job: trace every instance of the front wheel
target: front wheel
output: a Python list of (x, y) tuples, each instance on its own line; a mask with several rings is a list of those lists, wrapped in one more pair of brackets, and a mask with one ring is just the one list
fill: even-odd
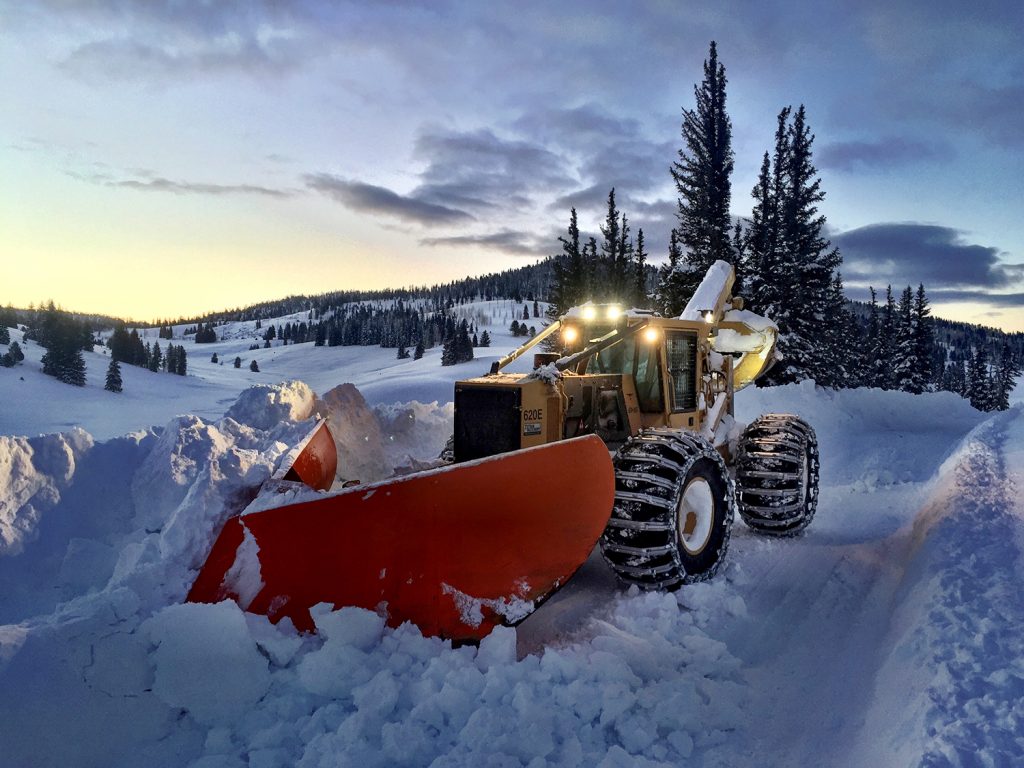
[(670, 589), (711, 578), (723, 562), (727, 550), (735, 508), (732, 484), (722, 458), (710, 443), (697, 434), (664, 429), (653, 429), (629, 439), (616, 455), (614, 462), (616, 486), (615, 502), (611, 518), (601, 540), (602, 555), (622, 581), (646, 589)]

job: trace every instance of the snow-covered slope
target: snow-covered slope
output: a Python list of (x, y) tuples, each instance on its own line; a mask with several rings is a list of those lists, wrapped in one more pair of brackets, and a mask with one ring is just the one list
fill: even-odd
[[(276, 379), (192, 364), (196, 377), (137, 372), (138, 402), (104, 418), (109, 400), (120, 396), (55, 383), (37, 409), (38, 427), (19, 430), (29, 435), (59, 427), (51, 411), (90, 430), (18, 438), (11, 424), (36, 423), (5, 409), (0, 431), (0, 766), (634, 765), (1024, 765), (1024, 600), (1019, 596), (1024, 545), (1024, 405), (988, 417), (960, 398), (866, 390), (827, 392), (808, 384), (740, 392), (737, 416), (744, 421), (766, 411), (800, 412), (816, 428), (822, 452), (822, 492), (816, 520), (802, 538), (769, 541), (735, 525), (728, 564), (713, 581), (664, 595), (620, 591), (599, 557), (593, 557), (562, 591), (516, 629), (495, 631), (477, 650), (422, 637), (414, 627), (386, 628), (374, 613), (350, 608), (318, 614), (319, 636), (302, 636), (233, 605), (183, 605), (182, 600), (219, 522), (271, 473), (316, 406), (313, 390), (330, 409), (341, 452), (384, 468), (433, 457), (451, 429), (451, 406), (423, 396), (487, 365), (482, 362), (442, 369), (437, 362), (392, 360), (393, 350), (311, 347), (261, 349), (268, 365), (296, 368), (318, 383), (264, 386), (239, 395), (243, 384)], [(27, 366), (0, 372), (0, 394), (47, 383)]]

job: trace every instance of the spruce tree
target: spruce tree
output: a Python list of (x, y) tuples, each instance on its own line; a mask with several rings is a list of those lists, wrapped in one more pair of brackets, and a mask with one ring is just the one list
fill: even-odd
[(0, 325), (0, 344), (9, 345), (11, 340), (10, 335), (8, 328), (4, 325)]
[(418, 360), (422, 358), (425, 351), (423, 341), (421, 338), (416, 344), (413, 355), (413, 359)]
[(491, 339), (488, 331), (484, 330), (480, 338), (480, 347), (490, 347)]
[(251, 372), (259, 372), (259, 367), (257, 362), (254, 358), (250, 363), (249, 368)]
[(974, 408), (983, 411), (991, 411), (991, 384), (988, 366), (988, 357), (985, 342), (979, 342), (971, 358), (967, 374), (967, 397)]
[(708, 59), (704, 63), (704, 80), (694, 87), (695, 108), (683, 110), (681, 133), (684, 145), (678, 152), (678, 159), (671, 168), (678, 195), (678, 226), (685, 264), (680, 280), (683, 295), (671, 299), (672, 303), (685, 303), (712, 263), (719, 259), (733, 263), (734, 257), (730, 235), (732, 227), (730, 215), (731, 181), (734, 159), (731, 143), (731, 122), (726, 111), (726, 78), (724, 66), (719, 63), (716, 44), (711, 41)]
[(922, 391), (929, 389), (934, 377), (933, 362), (936, 358), (936, 347), (933, 320), (923, 284), (920, 283), (915, 296), (913, 313), (915, 321), (914, 346), (918, 362), (918, 370), (917, 375), (921, 385)]
[(647, 292), (647, 283), (646, 268), (647, 254), (645, 250), (644, 235), (642, 228), (637, 231), (637, 241), (635, 253), (635, 277), (634, 300), (630, 303), (639, 308), (649, 308), (650, 302)]
[(658, 308), (665, 317), (678, 317), (685, 307), (688, 296), (685, 290), (682, 257), (682, 252), (677, 229), (673, 229), (670, 233), (670, 239), (668, 261), (659, 268), (656, 301)]
[(241, 367), (242, 360), (241, 360), (240, 356), (236, 356), (236, 357), (233, 362), (233, 366), (237, 369)]
[(801, 104), (789, 129), (783, 179), (783, 192), (778, 198), (780, 250), (774, 277), (780, 289), (774, 314), (768, 314), (780, 326), (779, 350), (784, 360), (767, 374), (767, 383), (782, 383), (826, 376), (823, 345), (819, 341), (823, 325), (828, 322), (829, 296), (834, 272), (842, 261), (839, 253), (824, 236), (825, 217), (819, 214), (817, 204), (825, 198), (811, 158), (814, 137), (806, 123), (805, 109)]
[(913, 309), (913, 295), (909, 285), (902, 292), (896, 313), (895, 346), (895, 356), (891, 363), (893, 374), (893, 385), (895, 389), (918, 394), (923, 390), (923, 383), (920, 378), (920, 362), (917, 356), (916, 321)]
[(17, 341), (14, 341), (10, 344), (8, 353), (15, 364), (24, 361), (24, 354), (21, 347)]
[(217, 364), (219, 362), (218, 355), (215, 351), (211, 356), (211, 363)]
[(122, 392), (123, 385), (120, 366), (116, 358), (112, 357), (108, 366), (104, 388), (108, 391), (117, 393)]

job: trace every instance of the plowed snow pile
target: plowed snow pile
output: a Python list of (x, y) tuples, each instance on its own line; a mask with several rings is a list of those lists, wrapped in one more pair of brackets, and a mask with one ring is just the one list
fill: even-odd
[(795, 540), (766, 540), (736, 526), (729, 564), (714, 581), (665, 595), (618, 591), (594, 557), (568, 587), (516, 630), (498, 629), (476, 649), (423, 637), (415, 627), (387, 628), (375, 613), (353, 608), (318, 608), (316, 637), (241, 611), (233, 602), (200, 606), (181, 602), (222, 521), (244, 505), (318, 413), (328, 417), (341, 454), (341, 475), (367, 481), (436, 457), (451, 429), (452, 405), (412, 403), (370, 409), (356, 388), (344, 385), (318, 398), (301, 382), (249, 389), (218, 421), (182, 416), (162, 427), (95, 444), (85, 432), (0, 440), (0, 766), (534, 766), (1020, 764), (1024, 759), (1019, 702), (1024, 691), (1021, 572), (1024, 417), (1020, 407), (986, 421), (957, 398), (863, 391), (827, 393), (806, 385), (743, 393), (738, 415), (746, 421), (761, 411), (799, 411), (818, 429), (823, 459), (821, 506), (809, 533)]

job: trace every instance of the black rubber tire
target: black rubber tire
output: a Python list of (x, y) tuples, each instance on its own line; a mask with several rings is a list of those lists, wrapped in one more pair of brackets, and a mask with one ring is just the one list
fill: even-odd
[(774, 536), (795, 536), (810, 526), (816, 510), (819, 484), (819, 454), (815, 431), (803, 419), (791, 414), (766, 414), (759, 417), (746, 428), (738, 444), (735, 479), (737, 507), (745, 523), (756, 532)]
[[(735, 510), (733, 484), (722, 457), (708, 441), (696, 433), (667, 429), (652, 429), (628, 440), (614, 456), (616, 495), (611, 518), (600, 541), (604, 558), (622, 581), (646, 590), (669, 590), (711, 578), (721, 565), (727, 552)], [(701, 514), (687, 515), (694, 498), (700, 501)]]

